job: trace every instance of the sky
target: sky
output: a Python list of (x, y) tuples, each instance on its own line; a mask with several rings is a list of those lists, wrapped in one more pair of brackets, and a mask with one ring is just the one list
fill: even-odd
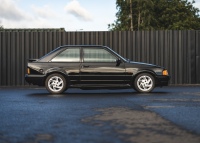
[[(65, 28), (66, 31), (108, 31), (108, 24), (113, 23), (116, 19), (116, 15), (115, 17), (117, 11), (116, 6), (116, 0), (0, 0), (0, 25), (3, 25), (4, 28)], [(200, 0), (195, 0), (196, 2), (194, 6), (200, 8)], [(193, 0), (188, 0), (191, 1)]]

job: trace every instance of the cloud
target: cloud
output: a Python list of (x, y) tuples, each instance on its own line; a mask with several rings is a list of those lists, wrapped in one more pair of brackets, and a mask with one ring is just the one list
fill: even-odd
[(196, 0), (194, 4), (193, 3), (194, 7), (195, 7), (200, 9), (200, 0), (198, 1)]
[(73, 0), (65, 6), (65, 10), (66, 12), (71, 14), (80, 19), (86, 21), (90, 21), (92, 20), (92, 16), (86, 9), (81, 6), (77, 0)]
[(81, 6), (77, 0), (73, 0), (65, 6), (61, 5), (59, 9), (56, 9), (58, 8), (52, 6), (50, 2), (45, 5), (41, 5), (30, 3), (24, 7), (20, 7), (22, 3), (22, 0), (0, 0), (0, 25), (3, 25), (4, 28), (53, 28), (64, 27), (70, 31), (80, 29), (84, 28), (83, 27), (84, 21), (80, 26), (77, 22), (77, 20), (73, 19), (67, 14), (66, 16), (66, 12), (72, 14), (70, 15), (76, 16), (78, 20), (88, 21), (92, 20), (92, 17), (90, 13), (85, 9)]
[(57, 18), (56, 13), (47, 5), (41, 6), (43, 7), (30, 6), (29, 11), (22, 10), (14, 1), (15, 0), (0, 0), (1, 5), (0, 6), (0, 25), (2, 25), (6, 28), (47, 28), (53, 28), (56, 21), (55, 18)]
[(0, 17), (5, 19), (10, 20), (17, 21), (22, 20), (24, 19), (26, 15), (17, 7), (13, 0), (0, 0)]
[(55, 13), (50, 7), (51, 6), (45, 5), (42, 7), (36, 7), (34, 4), (32, 7), (33, 12), (35, 12), (38, 17), (47, 18), (53, 18), (57, 17)]

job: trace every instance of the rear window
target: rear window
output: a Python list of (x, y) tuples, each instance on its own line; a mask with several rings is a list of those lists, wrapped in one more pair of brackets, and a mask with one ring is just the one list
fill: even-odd
[(62, 52), (55, 57), (50, 61), (54, 62), (80, 62), (80, 48), (68, 48)]

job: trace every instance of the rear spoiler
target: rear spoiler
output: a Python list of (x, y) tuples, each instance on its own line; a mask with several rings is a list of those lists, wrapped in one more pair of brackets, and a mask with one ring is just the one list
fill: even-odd
[(38, 59), (28, 59), (28, 62), (33, 62), (38, 61)]

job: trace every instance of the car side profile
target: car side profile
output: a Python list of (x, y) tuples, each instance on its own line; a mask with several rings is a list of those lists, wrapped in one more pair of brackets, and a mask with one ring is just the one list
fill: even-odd
[(145, 93), (150, 92), (157, 86), (167, 86), (169, 81), (170, 77), (167, 70), (163, 67), (146, 63), (136, 62), (131, 61), (124, 58), (108, 47), (104, 46), (88, 45), (65, 45), (57, 48), (51, 52), (39, 59), (29, 59), (27, 66), (27, 73), (25, 76), (25, 80), (30, 84), (42, 86), (45, 86), (47, 90), (51, 93), (56, 94), (62, 93), (69, 88), (94, 89), (104, 88), (108, 89), (113, 88), (132, 88), (139, 92)]

